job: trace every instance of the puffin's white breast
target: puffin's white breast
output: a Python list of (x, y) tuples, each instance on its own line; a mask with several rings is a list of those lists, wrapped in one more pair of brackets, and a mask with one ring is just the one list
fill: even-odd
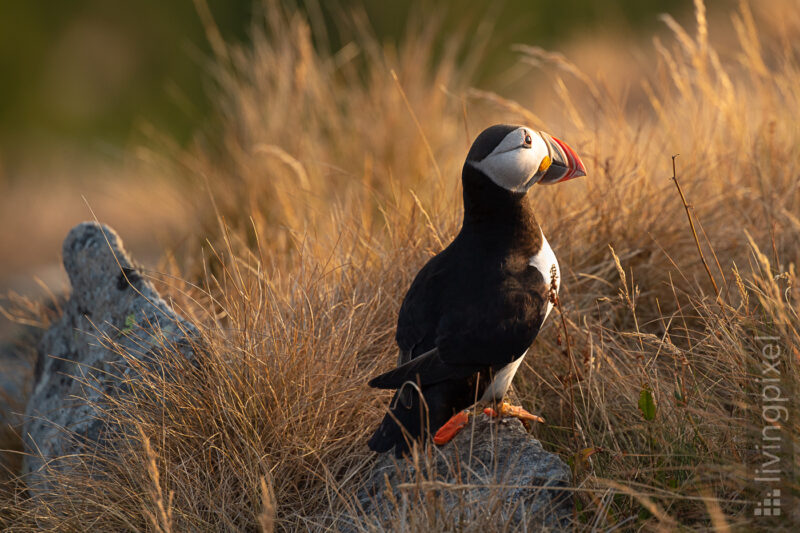
[[(537, 269), (541, 274), (545, 281), (549, 286), (553, 277), (552, 273), (555, 269), (555, 286), (557, 294), (560, 285), (560, 271), (558, 263), (554, 253), (547, 240), (542, 233), (542, 246), (539, 252), (529, 259), (529, 264)], [(547, 307), (545, 313), (545, 320), (552, 309), (552, 304), (548, 298)]]
[(482, 403), (488, 403), (494, 401), (498, 402), (502, 400), (511, 384), (512, 380), (523, 360), (528, 350), (514, 361), (501, 368), (494, 376), (492, 381), (483, 394), (480, 401)]

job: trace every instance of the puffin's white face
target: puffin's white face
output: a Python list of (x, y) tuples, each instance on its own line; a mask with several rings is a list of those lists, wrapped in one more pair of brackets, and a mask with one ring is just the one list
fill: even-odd
[(517, 192), (525, 192), (542, 177), (551, 165), (550, 151), (545, 141), (539, 133), (527, 127), (519, 127), (506, 135), (493, 151), (480, 161), (470, 163), (476, 168), (482, 172), (496, 184), (510, 191)]

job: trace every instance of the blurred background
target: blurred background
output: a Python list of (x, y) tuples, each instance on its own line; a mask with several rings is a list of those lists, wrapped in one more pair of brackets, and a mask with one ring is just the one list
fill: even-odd
[[(121, 3), (92, 0), (61, 2), (0, 0), (0, 225), (0, 293), (12, 290), (35, 295), (39, 289), (35, 276), (57, 288), (64, 283), (59, 263), (60, 241), (74, 223), (96, 216), (117, 228), (138, 257), (147, 260), (184, 233), (187, 222), (182, 215), (180, 198), (170, 198), (169, 209), (160, 209), (155, 199), (181, 195), (170, 184), (171, 176), (143, 175), (137, 160), (145, 156), (136, 149), (145, 146), (156, 151), (184, 146), (200, 133), (214, 136), (213, 126), (208, 119), (214, 92), (209, 90), (210, 46), (202, 16), (212, 18), (225, 42), (245, 43), (252, 37), (251, 26), (263, 7), (259, 2), (211, 0), (206, 4), (188, 0)], [(472, 2), (465, 18), (461, 2), (398, 2), (341, 0), (337, 2), (300, 2), (317, 26), (323, 26), (327, 42), (316, 44), (336, 50), (346, 44), (337, 22), (337, 11), (361, 9), (380, 41), (390, 47), (401, 40), (408, 24), (421, 14), (442, 16), (442, 44), (450, 31), (463, 31), (464, 21), (476, 28), (486, 21), (495, 22), (476, 76), (479, 87), (505, 94), (513, 90), (515, 56), (510, 50), (511, 44), (522, 43), (570, 52), (570, 58), (580, 65), (585, 43), (623, 42), (648, 37), (661, 25), (657, 14), (667, 11), (679, 19), (691, 12), (691, 0), (644, 2), (637, 0), (508, 0), (504, 2)], [(624, 63), (628, 49), (604, 55)], [(624, 83), (623, 68), (614, 68), (619, 83)], [(728, 9), (732, 2), (717, 1)]]

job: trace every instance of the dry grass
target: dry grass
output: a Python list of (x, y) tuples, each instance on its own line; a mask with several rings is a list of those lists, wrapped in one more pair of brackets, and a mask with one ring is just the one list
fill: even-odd
[[(574, 469), (578, 528), (695, 529), (752, 527), (752, 501), (762, 496), (752, 479), (763, 420), (760, 404), (763, 336), (777, 337), (783, 391), (797, 390), (800, 341), (796, 266), (800, 263), (800, 62), (800, 10), (791, 2), (762, 3), (754, 15), (744, 3), (732, 18), (738, 41), (717, 51), (707, 29), (705, 8), (699, 0), (692, 32), (665, 18), (673, 36), (655, 41), (655, 60), (641, 66), (642, 90), (619, 91), (560, 56), (521, 47), (521, 63), (538, 65), (529, 83), (552, 82), (561, 112), (545, 124), (534, 112), (546, 104), (469, 90), (472, 71), (455, 60), (478, 43), (448, 42), (437, 56), (437, 22), (414, 25), (398, 50), (379, 46), (358, 12), (342, 22), (353, 41), (335, 53), (312, 45), (312, 29), (303, 17), (270, 4), (252, 47), (232, 48), (213, 38), (220, 107), (217, 133), (187, 152), (147, 159), (162, 173), (173, 173), (194, 184), (198, 243), (152, 276), (181, 312), (201, 327), (204, 350), (198, 369), (175, 359), (166, 377), (143, 367), (135, 396), (108, 404), (109, 414), (138, 432), (117, 444), (125, 460), (111, 462), (107, 478), (91, 480), (81, 471), (61, 480), (57, 498), (32, 502), (20, 491), (0, 501), (0, 523), (9, 530), (151, 530), (318, 529), (341, 526), (358, 513), (353, 499), (372, 456), (363, 442), (382, 414), (387, 397), (366, 387), (367, 378), (394, 362), (393, 328), (399, 302), (415, 271), (458, 230), (460, 202), (457, 177), (470, 139), (488, 122), (521, 121), (567, 138), (587, 162), (590, 177), (560, 187), (535, 189), (538, 216), (559, 258), (564, 279), (561, 301), (571, 349), (556, 319), (542, 332), (515, 383), (523, 402), (550, 422), (535, 431), (547, 449), (561, 453)], [(693, 234), (671, 175), (671, 155), (679, 153), (676, 171), (698, 234)], [(412, 510), (411, 524), (451, 528), (427, 508)], [(637, 406), (643, 390), (652, 391), (656, 416), (647, 421)], [(787, 441), (799, 433), (793, 417), (780, 428)], [(787, 471), (783, 489), (796, 497), (798, 487)]]

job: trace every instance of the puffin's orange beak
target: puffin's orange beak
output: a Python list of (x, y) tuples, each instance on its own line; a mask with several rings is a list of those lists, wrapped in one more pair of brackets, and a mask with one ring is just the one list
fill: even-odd
[(538, 183), (547, 184), (551, 184), (563, 182), (574, 178), (581, 177), (586, 175), (586, 168), (579, 157), (572, 148), (562, 141), (544, 132), (538, 132), (545, 142), (550, 153), (551, 164)]

